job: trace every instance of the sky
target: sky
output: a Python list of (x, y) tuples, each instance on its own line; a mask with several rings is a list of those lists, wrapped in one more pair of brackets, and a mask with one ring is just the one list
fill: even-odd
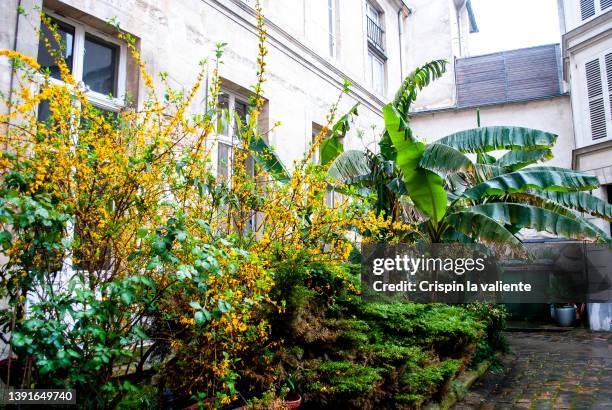
[(478, 55), (507, 50), (560, 42), (560, 32), (557, 5), (557, 0), (472, 0), (472, 5), (480, 33), (470, 34), (469, 43), (470, 56)]

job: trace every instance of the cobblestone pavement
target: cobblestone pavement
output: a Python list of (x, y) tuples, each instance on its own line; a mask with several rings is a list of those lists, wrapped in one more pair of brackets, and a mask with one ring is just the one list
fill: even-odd
[(476, 382), (465, 397), (451, 409), (456, 410), (479, 409), (485, 410), (502, 409), (583, 409), (612, 410), (612, 332), (604, 333), (595, 333), (584, 330), (575, 330), (568, 332), (539, 332), (535, 333), (519, 332), (507, 334), (512, 352), (505, 356), (503, 369), (496, 372), (490, 371)]

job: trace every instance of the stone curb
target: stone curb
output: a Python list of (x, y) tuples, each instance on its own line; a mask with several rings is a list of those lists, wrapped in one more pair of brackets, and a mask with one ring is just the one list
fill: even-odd
[[(423, 410), (447, 410), (463, 398), (467, 394), (470, 387), (489, 369), (493, 362), (492, 360), (488, 360), (481, 363), (476, 369), (467, 371), (462, 374), (457, 378), (452, 381), (452, 383), (458, 383), (463, 387), (460, 389), (451, 389), (440, 403), (431, 403), (425, 406)], [(502, 358), (502, 353), (498, 353), (494, 356), (498, 359)]]

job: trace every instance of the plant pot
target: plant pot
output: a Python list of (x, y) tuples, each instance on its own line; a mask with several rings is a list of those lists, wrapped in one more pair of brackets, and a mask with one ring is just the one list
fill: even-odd
[(560, 326), (566, 327), (570, 327), (574, 323), (576, 312), (576, 308), (572, 306), (566, 306), (564, 307), (556, 308), (555, 313), (556, 319)]
[(285, 406), (289, 409), (298, 409), (301, 405), (302, 399), (300, 395), (298, 394), (289, 394), (285, 399), (285, 403), (284, 401)]

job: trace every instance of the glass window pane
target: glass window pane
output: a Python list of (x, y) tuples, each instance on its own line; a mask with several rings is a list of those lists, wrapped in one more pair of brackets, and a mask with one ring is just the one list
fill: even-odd
[(229, 177), (229, 172), (231, 149), (230, 145), (219, 142), (218, 145), (217, 171), (218, 181), (227, 181)]
[(377, 57), (372, 57), (372, 78), (373, 82), (372, 86), (375, 91), (380, 94), (383, 94), (384, 86), (384, 65)]
[(37, 120), (42, 123), (49, 123), (53, 121), (52, 114), (48, 100), (43, 100), (39, 103), (38, 110)]
[(57, 43), (51, 31), (43, 24), (41, 24), (41, 37), (39, 41), (38, 52), (38, 61), (41, 66), (50, 70), (51, 78), (61, 79), (59, 68), (56, 63), (54, 57), (51, 56), (45, 44), (44, 38), (48, 39), (50, 45), (53, 50), (58, 53), (63, 50), (62, 54), (65, 60), (67, 66), (72, 72), (74, 45), (74, 28), (64, 23), (52, 19), (52, 24), (57, 26), (56, 31), (61, 37), (60, 44)]
[(218, 129), (221, 128), (221, 134), (228, 136), (228, 129), (227, 118), (229, 107), (229, 96), (226, 94), (220, 94), (218, 98), (218, 106), (219, 114), (218, 121), (220, 121), (220, 124), (218, 124)]
[(366, 8), (366, 13), (367, 15), (374, 23), (379, 24), (379, 13), (377, 9), (369, 3), (367, 3)]
[(83, 68), (83, 80), (92, 90), (106, 95), (109, 94), (116, 96), (117, 90), (117, 71), (118, 47), (91, 36), (87, 35), (85, 39), (85, 44)]
[[(247, 104), (241, 101), (237, 100), (235, 102), (235, 116), (240, 119), (240, 122), (244, 127), (246, 123), (246, 117), (248, 109), (247, 108)], [(239, 122), (235, 121), (235, 136), (239, 135), (238, 134), (238, 123)]]

